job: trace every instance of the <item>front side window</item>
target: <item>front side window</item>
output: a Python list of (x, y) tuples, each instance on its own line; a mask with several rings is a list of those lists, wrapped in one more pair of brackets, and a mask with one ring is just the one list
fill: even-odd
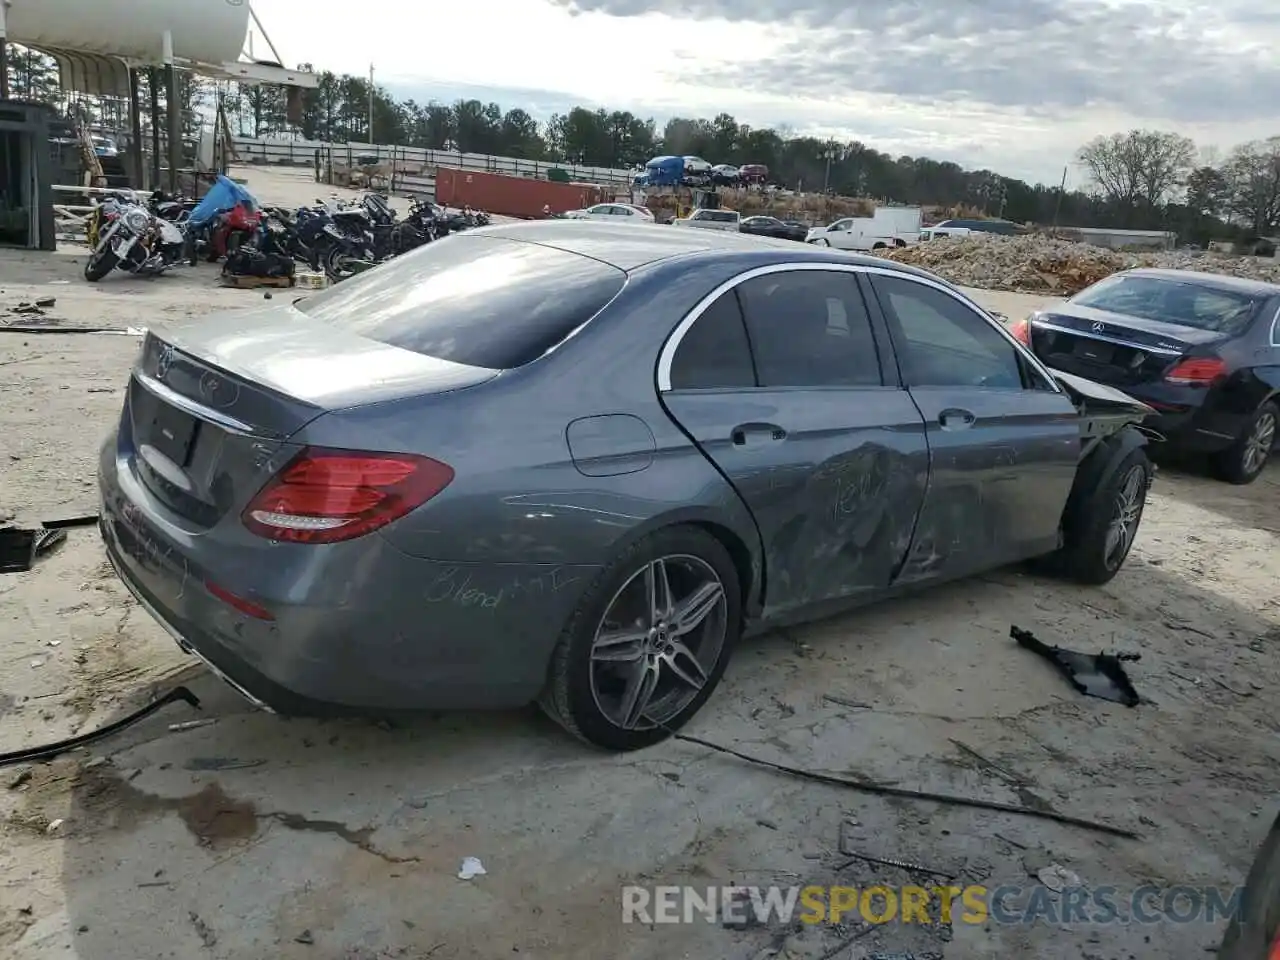
[(900, 363), (909, 386), (974, 386), (1016, 389), (1023, 389), (1022, 367), (1016, 348), (986, 318), (956, 298), (931, 286), (905, 278), (877, 275), (872, 278), (872, 285), (890, 322), (897, 327)]
[(841, 387), (882, 385), (880, 365), (870, 320), (854, 275), (837, 271), (789, 271), (757, 277), (740, 284), (738, 290), (762, 387)]

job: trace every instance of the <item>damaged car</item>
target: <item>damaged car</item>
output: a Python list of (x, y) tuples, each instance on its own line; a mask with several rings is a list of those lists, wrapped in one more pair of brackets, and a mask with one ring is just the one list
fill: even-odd
[(451, 235), (315, 296), (150, 329), (130, 378), (118, 426), (100, 451), (101, 534), (121, 580), (177, 641), (257, 705), (284, 713), (511, 707), (535, 701), (570, 732), (605, 749), (636, 749), (668, 737), (698, 712), (717, 686), (740, 637), (1030, 559), (1082, 583), (1104, 584), (1119, 572), (1138, 532), (1152, 474), (1140, 425), (1151, 409), (1115, 389), (1050, 370), (957, 287), (914, 267), (775, 240), (638, 225), (526, 222)]

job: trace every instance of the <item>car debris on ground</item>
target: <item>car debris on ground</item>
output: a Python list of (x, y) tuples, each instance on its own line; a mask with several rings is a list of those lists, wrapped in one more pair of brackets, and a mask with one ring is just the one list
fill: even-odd
[(1122, 662), (1134, 662), (1140, 659), (1140, 654), (1085, 654), (1045, 644), (1028, 631), (1012, 626), (1009, 635), (1022, 647), (1044, 658), (1058, 668), (1072, 686), (1084, 695), (1117, 702), (1129, 707), (1137, 706), (1141, 700), (1122, 666)]

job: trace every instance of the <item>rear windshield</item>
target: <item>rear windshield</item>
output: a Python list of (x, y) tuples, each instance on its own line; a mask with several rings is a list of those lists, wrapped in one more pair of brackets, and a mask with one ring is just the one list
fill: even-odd
[(733, 213), (710, 211), (701, 211), (696, 215), (696, 219), (720, 222), (730, 222), (738, 219), (738, 213)]
[(1072, 298), (1071, 303), (1140, 318), (1177, 324), (1204, 330), (1235, 334), (1241, 332), (1254, 317), (1261, 303), (1259, 299), (1244, 294), (1182, 281), (1153, 277), (1130, 276), (1110, 278)]
[(387, 344), (445, 360), (490, 369), (513, 369), (535, 360), (554, 347), (606, 305), (622, 288), (627, 275), (612, 265), (549, 247), (492, 237), (459, 235), (438, 240), (298, 303), (298, 309), (311, 318)]

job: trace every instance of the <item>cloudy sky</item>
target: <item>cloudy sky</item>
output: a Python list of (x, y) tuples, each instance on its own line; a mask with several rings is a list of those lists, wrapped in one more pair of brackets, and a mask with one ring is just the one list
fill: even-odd
[(376, 80), (400, 96), (449, 101), (468, 96), (523, 108), (541, 119), (578, 103), (630, 110), (662, 121), (673, 115), (710, 117), (722, 110), (755, 125), (861, 140), (882, 150), (951, 159), (1036, 181), (1056, 183), (1077, 146), (1096, 135), (1139, 125), (1179, 130), (1203, 144), (1224, 147), (1241, 140), (1280, 134), (1280, 7), (1251, 0), (690, 0), (488, 0), (415, 5), (399, 0), (253, 0), (254, 7), (286, 62), (308, 61), (337, 72), (365, 73), (373, 62)]

